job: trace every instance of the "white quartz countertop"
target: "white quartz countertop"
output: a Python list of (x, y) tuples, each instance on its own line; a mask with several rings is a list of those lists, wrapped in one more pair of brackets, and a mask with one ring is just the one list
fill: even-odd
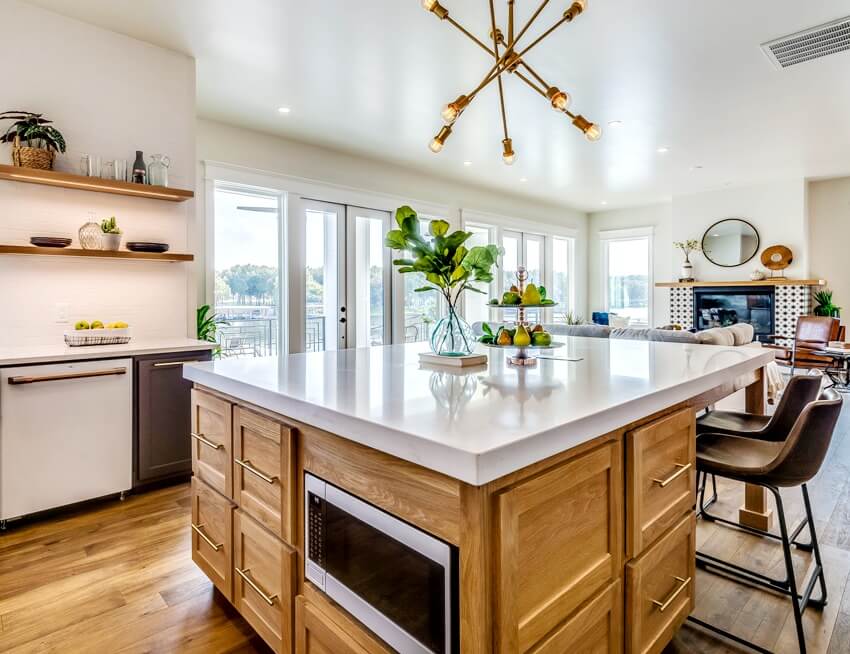
[(124, 345), (116, 345), (69, 347), (61, 341), (49, 344), (12, 346), (0, 346), (0, 366), (10, 366), (76, 360), (84, 360), (138, 356), (150, 354), (187, 352), (213, 349), (216, 345), (209, 342), (186, 338), (170, 338), (142, 339), (132, 338), (130, 342)]
[(472, 370), (421, 365), (417, 354), (428, 349), (424, 343), (291, 355), (279, 358), (218, 360), (184, 367), (185, 378), (263, 408), (478, 486), (592, 439), (745, 374), (773, 360), (773, 352), (767, 349), (572, 337), (564, 339), (566, 346), (551, 352), (554, 357), (582, 357), (578, 362), (540, 360), (536, 367), (517, 368), (505, 364), (505, 350), (490, 349), (490, 365)]

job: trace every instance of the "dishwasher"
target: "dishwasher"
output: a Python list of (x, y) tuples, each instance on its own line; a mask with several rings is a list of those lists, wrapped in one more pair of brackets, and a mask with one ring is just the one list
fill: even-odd
[(42, 511), (123, 492), (132, 487), (132, 396), (133, 375), (132, 358), (115, 359), (0, 368), (0, 526), (5, 526), (6, 521)]

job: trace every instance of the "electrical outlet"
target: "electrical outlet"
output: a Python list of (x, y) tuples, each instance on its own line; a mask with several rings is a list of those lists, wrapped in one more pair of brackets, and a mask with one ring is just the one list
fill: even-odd
[(60, 302), (55, 305), (56, 319), (56, 323), (68, 323), (69, 319), (68, 318), (70, 308), (68, 303)]

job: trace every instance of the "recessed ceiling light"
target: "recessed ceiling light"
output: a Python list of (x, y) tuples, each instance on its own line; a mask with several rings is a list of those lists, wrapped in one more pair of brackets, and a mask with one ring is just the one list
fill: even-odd
[(468, 167), (472, 165), (472, 161), (464, 161), (463, 164), (464, 166)]
[(700, 165), (692, 165), (690, 169), (691, 171), (695, 171), (702, 170), (704, 166)]
[(522, 182), (524, 183), (528, 181), (529, 180), (525, 177), (521, 177), (523, 178), (520, 178), (520, 182)]
[(620, 120), (609, 121), (608, 126), (611, 128), (616, 129), (620, 128), (624, 126), (624, 122)]
[(657, 153), (664, 154), (670, 152), (670, 148), (666, 146), (662, 146), (657, 149)]
[(278, 108), (278, 112), (282, 114), (289, 114), (291, 110), (289, 107), (288, 107), (283, 106)]
[(608, 203), (607, 201), (603, 200), (600, 204), (604, 206), (605, 205), (609, 204)]

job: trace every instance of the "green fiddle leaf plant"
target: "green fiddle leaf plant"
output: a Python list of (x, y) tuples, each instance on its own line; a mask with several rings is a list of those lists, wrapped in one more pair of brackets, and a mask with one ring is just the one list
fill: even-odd
[(473, 234), (460, 230), (449, 233), (449, 223), (444, 220), (431, 220), (428, 227), (428, 238), (421, 233), (419, 217), (410, 206), (403, 206), (396, 209), (395, 218), (398, 228), (388, 232), (384, 241), (387, 247), (406, 253), (406, 257), (392, 260), (401, 274), (422, 273), (428, 283), (414, 290), (417, 292), (437, 292), (444, 296), (451, 313), (464, 290), (485, 294), (483, 289), (476, 287), (475, 283), (488, 284), (494, 279), (493, 267), (498, 265), (498, 258), (504, 251), (496, 245), (476, 246), (468, 249), (464, 244)]

